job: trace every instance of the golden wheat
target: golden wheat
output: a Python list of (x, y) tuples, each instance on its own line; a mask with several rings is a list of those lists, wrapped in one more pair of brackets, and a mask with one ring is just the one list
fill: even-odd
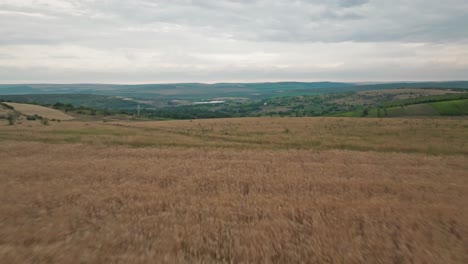
[(154, 122), (71, 122), (51, 123), (46, 127), (35, 121), (25, 121), (20, 125), (14, 126), (0, 125), (0, 140), (31, 141), (58, 143), (83, 143), (97, 145), (124, 145), (138, 147), (158, 147), (165, 146), (229, 148), (244, 149), (302, 149), (317, 150), (336, 149), (387, 152), (421, 153), (437, 155), (450, 155), (459, 154), (468, 155), (468, 118), (450, 119), (370, 119), (348, 118), (238, 118), (230, 119), (195, 120)]
[[(261, 119), (204, 120), (138, 123), (96, 123), (64, 122), (43, 126), (36, 121), (15, 126), (0, 126), (0, 258), (3, 263), (139, 263), (172, 262), (277, 263), (297, 262), (320, 263), (467, 263), (468, 211), (468, 157), (460, 145), (466, 144), (466, 120), (378, 119), (267, 118)], [(322, 144), (309, 143), (318, 139)]]

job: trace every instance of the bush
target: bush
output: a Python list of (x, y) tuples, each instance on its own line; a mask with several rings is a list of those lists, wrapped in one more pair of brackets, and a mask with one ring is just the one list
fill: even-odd
[(16, 124), (18, 116), (17, 118), (17, 116), (16, 112), (11, 112), (7, 114), (7, 118), (9, 125), (12, 125)]
[(41, 118), (41, 124), (46, 125), (50, 124), (49, 123), (49, 120), (47, 118), (43, 118), (42, 120)]
[(364, 109), (361, 116), (364, 117), (368, 116), (369, 112), (369, 109), (365, 108), (367, 109)]
[(25, 117), (27, 118), (25, 119), (32, 121), (37, 119), (37, 116), (35, 115), (29, 115)]

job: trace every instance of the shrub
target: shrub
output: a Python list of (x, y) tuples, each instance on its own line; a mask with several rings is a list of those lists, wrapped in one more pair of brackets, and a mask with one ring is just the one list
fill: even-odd
[(7, 118), (9, 125), (13, 125), (16, 124), (17, 120), (17, 116), (16, 112), (11, 112), (7, 114)]
[(46, 125), (50, 124), (49, 123), (49, 120), (46, 118), (42, 118), (41, 120), (41, 124)]
[(364, 109), (361, 116), (364, 117), (368, 116), (369, 112), (369, 109), (365, 108), (367, 109)]

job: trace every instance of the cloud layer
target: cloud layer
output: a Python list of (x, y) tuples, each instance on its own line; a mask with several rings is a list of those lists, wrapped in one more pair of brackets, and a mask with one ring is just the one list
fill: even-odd
[(155, 82), (188, 82), (310, 80), (368, 81), (468, 79), (468, 2), (464, 0), (437, 1), (433, 0), (392, 1), (374, 0), (186, 0), (0, 0), (0, 83), (34, 82), (125, 82), (132, 83)]

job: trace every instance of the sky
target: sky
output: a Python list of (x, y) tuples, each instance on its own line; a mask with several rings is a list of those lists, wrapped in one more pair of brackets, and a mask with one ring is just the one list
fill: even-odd
[(0, 83), (131, 83), (222, 82), (305, 81), (329, 81), (362, 82), (463, 80), (468, 80), (468, 1), (462, 0), (215, 0), (0, 0)]

